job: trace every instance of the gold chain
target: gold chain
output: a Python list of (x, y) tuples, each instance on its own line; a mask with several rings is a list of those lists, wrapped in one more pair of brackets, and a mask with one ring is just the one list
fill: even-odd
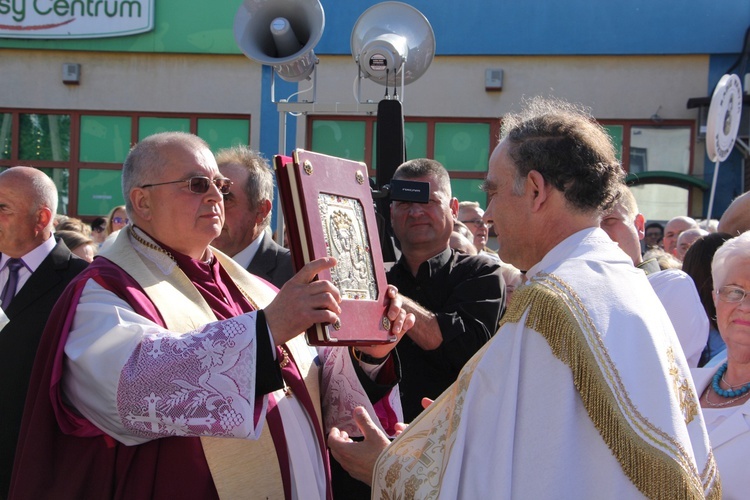
[[(144, 246), (150, 249), (157, 251), (166, 255), (176, 264), (178, 263), (171, 253), (164, 249), (140, 237), (134, 230), (133, 226), (129, 226), (129, 234), (138, 242)], [(240, 285), (235, 282), (236, 286), (242, 294), (251, 304), (256, 311), (261, 309), (258, 305), (246, 292)]]
[(166, 255), (173, 261), (176, 263), (178, 262), (176, 260), (171, 253), (160, 247), (152, 243), (147, 241), (139, 236), (134, 230), (134, 228), (131, 224), (129, 227), (129, 234), (137, 241), (144, 246), (148, 248), (162, 253)]

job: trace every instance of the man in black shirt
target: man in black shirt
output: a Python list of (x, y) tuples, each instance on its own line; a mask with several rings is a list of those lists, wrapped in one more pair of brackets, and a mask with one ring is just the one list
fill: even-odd
[(395, 349), (402, 364), (401, 397), (406, 423), (412, 421), (422, 410), (421, 401), (423, 397), (434, 399), (455, 381), (461, 368), (494, 334), (504, 308), (504, 283), (498, 262), (486, 256), (473, 256), (457, 253), (449, 247), (450, 236), (458, 210), (458, 200), (451, 197), (450, 179), (447, 172), (438, 161), (426, 159), (415, 159), (402, 164), (395, 172), (394, 178), (430, 183), (430, 198), (427, 204), (392, 201), (391, 220), (394, 232), (400, 243), (402, 256), (387, 274), (388, 282), (396, 286), (405, 298), (404, 309), (416, 315), (416, 323)]

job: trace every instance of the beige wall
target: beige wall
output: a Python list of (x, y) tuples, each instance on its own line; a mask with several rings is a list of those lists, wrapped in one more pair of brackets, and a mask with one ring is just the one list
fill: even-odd
[[(498, 117), (517, 107), (524, 96), (551, 95), (591, 106), (596, 117), (604, 119), (647, 119), (661, 106), (659, 113), (664, 119), (694, 119), (697, 115), (695, 110), (687, 110), (686, 103), (689, 97), (705, 96), (708, 78), (708, 56), (672, 56), (540, 57), (437, 57), (421, 79), (405, 87), (404, 104), (406, 113), (423, 116), (459, 116)], [(332, 102), (354, 99), (352, 89), (358, 70), (351, 56), (319, 57), (317, 101)], [(485, 92), (484, 81), (486, 68), (501, 68), (505, 71), (503, 91)], [(363, 96), (377, 101), (383, 97), (384, 87), (365, 81)]]
[[(1, 67), (0, 72), (0, 107), (52, 109), (203, 113), (235, 113), (252, 115), (251, 143), (256, 146), (259, 141), (261, 67), (242, 56), (167, 55), (54, 51), (28, 51), (0, 50)], [(62, 63), (81, 63), (81, 82), (78, 86), (62, 84)]]
[[(601, 119), (647, 119), (657, 111), (665, 119), (695, 119), (698, 111), (685, 108), (688, 98), (706, 95), (709, 56), (695, 56), (437, 57), (422, 78), (406, 87), (403, 98), (405, 114), (415, 116), (499, 117), (518, 107), (523, 98), (536, 95), (555, 96), (590, 106), (594, 115)], [(124, 53), (0, 50), (2, 65), (0, 72), (0, 106), (21, 108), (252, 114), (251, 146), (259, 145), (261, 98), (261, 65), (242, 56), (196, 55), (163, 55)], [(339, 103), (354, 104), (357, 68), (351, 56), (320, 56), (317, 80), (317, 104)], [(486, 68), (502, 68), (504, 72), (503, 91), (485, 92), (484, 77)], [(62, 63), (80, 63), (82, 67), (81, 85), (63, 85), (62, 80)], [(383, 97), (384, 87), (364, 80), (361, 96), (376, 102)], [(705, 149), (700, 142), (696, 146), (693, 162), (699, 174), (702, 170)], [(298, 120), (297, 145), (304, 145), (305, 119)], [(311, 82), (300, 83), (302, 89), (309, 87)]]

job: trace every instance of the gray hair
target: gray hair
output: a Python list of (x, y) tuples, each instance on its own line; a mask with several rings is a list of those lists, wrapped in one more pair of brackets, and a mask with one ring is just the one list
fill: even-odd
[(569, 205), (582, 212), (602, 212), (608, 210), (617, 198), (617, 186), (624, 181), (624, 173), (617, 159), (614, 146), (608, 134), (583, 108), (563, 101), (537, 97), (527, 102), (525, 110), (520, 113), (507, 115), (503, 118), (501, 136), (508, 144), (508, 152), (518, 172), (513, 187), (514, 194), (522, 195), (525, 179), (532, 170), (539, 172), (547, 182), (563, 193)]
[[(248, 174), (247, 182), (242, 188), (245, 192), (251, 209), (256, 209), (265, 199), (273, 203), (274, 185), (274, 177), (269, 163), (261, 154), (244, 145), (240, 145), (220, 150), (215, 154), (218, 167), (230, 164), (238, 164), (247, 170)], [(269, 225), (271, 220), (271, 211), (260, 225), (263, 229)]]
[(730, 262), (740, 259), (745, 259), (750, 260), (750, 231), (746, 231), (735, 237), (728, 240), (720, 247), (716, 251), (713, 258), (711, 266), (714, 288), (721, 287), (730, 271)]
[(183, 132), (165, 132), (148, 136), (132, 147), (124, 162), (122, 172), (122, 186), (123, 196), (126, 202), (126, 212), (130, 215), (133, 209), (129, 194), (133, 189), (147, 184), (164, 171), (164, 167), (170, 160), (164, 155), (163, 146), (175, 143), (181, 143), (190, 145), (197, 149), (211, 149), (206, 142), (201, 138), (192, 134)]
[(430, 176), (435, 178), (440, 189), (446, 193), (451, 198), (451, 191), (450, 178), (448, 172), (441, 163), (432, 159), (420, 158), (406, 161), (399, 166), (394, 173), (393, 179), (412, 179)]

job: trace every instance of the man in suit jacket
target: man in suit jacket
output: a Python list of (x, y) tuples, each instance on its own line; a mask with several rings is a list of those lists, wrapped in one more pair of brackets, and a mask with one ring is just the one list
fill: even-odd
[[(61, 293), (71, 279), (88, 265), (84, 260), (74, 257), (62, 241), (56, 241), (53, 235), (53, 220), (57, 207), (57, 190), (52, 180), (40, 171), (29, 167), (15, 167), (0, 173), (0, 287), (3, 291), (2, 296), (9, 295), (4, 312), (10, 321), (0, 330), (0, 378), (3, 382), (3, 394), (0, 400), (0, 499), (7, 496), (13, 462), (29, 379), (39, 340), (50, 312)], [(14, 294), (10, 282), (10, 259), (22, 259)]]
[(270, 222), (273, 197), (273, 176), (268, 163), (260, 154), (245, 146), (238, 146), (218, 151), (215, 157), (221, 174), (233, 181), (231, 192), (225, 195), (225, 222), (221, 234), (211, 244), (231, 257), (250, 272), (270, 282), (279, 288), (294, 274), (289, 250), (277, 244), (266, 230)]

